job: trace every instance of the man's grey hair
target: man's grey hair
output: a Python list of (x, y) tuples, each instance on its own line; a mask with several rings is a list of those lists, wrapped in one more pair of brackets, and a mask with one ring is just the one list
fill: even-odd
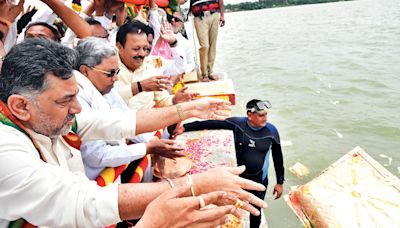
[(47, 75), (50, 73), (56, 77), (66, 80), (72, 77), (72, 70), (76, 68), (77, 54), (74, 50), (53, 41), (41, 38), (36, 38), (34, 39), (28, 39), (19, 44), (13, 46), (6, 56), (1, 69), (0, 80), (0, 100), (6, 103), (10, 95), (17, 94), (22, 95), (32, 100), (39, 94), (46, 90), (48, 87)]
[(99, 38), (95, 37), (89, 37), (79, 41), (75, 49), (78, 52), (79, 56), (78, 64), (78, 68), (83, 65), (85, 65), (89, 67), (93, 67), (97, 65), (101, 64), (102, 60), (113, 56), (117, 55), (117, 49), (110, 44), (109, 42), (104, 39)]

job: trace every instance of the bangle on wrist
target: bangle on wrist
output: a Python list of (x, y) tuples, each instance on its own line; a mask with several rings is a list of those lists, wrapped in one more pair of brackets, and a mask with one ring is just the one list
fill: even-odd
[(177, 38), (175, 41), (169, 44), (171, 46), (175, 46), (178, 42)]
[(171, 187), (172, 188), (176, 187), (175, 186), (175, 185), (171, 179), (169, 178), (166, 179), (166, 180), (169, 184)]
[(186, 175), (188, 179), (188, 183), (190, 186), (191, 193), (194, 198), (196, 195), (194, 189), (193, 181), (191, 176), (192, 175), (188, 174)]
[(138, 93), (143, 92), (143, 88), (142, 87), (140, 81), (137, 81), (137, 83)]
[(176, 109), (179, 117), (181, 121), (185, 120), (183, 111), (181, 105), (182, 104), (176, 104), (175, 107), (176, 105)]

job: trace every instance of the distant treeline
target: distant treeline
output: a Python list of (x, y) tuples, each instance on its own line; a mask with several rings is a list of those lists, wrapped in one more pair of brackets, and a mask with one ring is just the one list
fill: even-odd
[(236, 4), (229, 4), (225, 5), (225, 9), (227, 12), (234, 11), (252, 10), (259, 9), (277, 7), (296, 5), (308, 4), (323, 3), (329, 2), (344, 1), (351, 1), (349, 0), (260, 0), (257, 2), (244, 2)]

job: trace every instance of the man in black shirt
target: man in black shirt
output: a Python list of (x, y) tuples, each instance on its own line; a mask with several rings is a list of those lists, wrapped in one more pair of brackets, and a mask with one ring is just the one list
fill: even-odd
[[(247, 117), (232, 117), (222, 121), (215, 120), (203, 121), (197, 121), (192, 123), (184, 124), (181, 128), (177, 130), (178, 134), (184, 131), (190, 131), (206, 129), (227, 129), (232, 130), (234, 134), (236, 154), (238, 166), (242, 165), (246, 165), (246, 170), (241, 176), (248, 179), (261, 183), (267, 188), (268, 182), (268, 176), (269, 158), (271, 151), (275, 169), (277, 182), (274, 188), (273, 193), (276, 199), (280, 198), (283, 190), (284, 174), (283, 158), (278, 130), (273, 124), (267, 122), (267, 117), (268, 111), (271, 107), (270, 102), (253, 99), (247, 103), (246, 107), (247, 111)], [(256, 216), (250, 215), (250, 228), (259, 227), (261, 220), (261, 216)], [(252, 192), (259, 198), (264, 199), (266, 191), (262, 192)]]

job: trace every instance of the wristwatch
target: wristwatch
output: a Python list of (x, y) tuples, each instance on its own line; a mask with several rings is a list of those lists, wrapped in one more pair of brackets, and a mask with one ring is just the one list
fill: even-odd
[(176, 38), (175, 41), (171, 43), (169, 43), (170, 47), (175, 47), (177, 45), (178, 41)]

